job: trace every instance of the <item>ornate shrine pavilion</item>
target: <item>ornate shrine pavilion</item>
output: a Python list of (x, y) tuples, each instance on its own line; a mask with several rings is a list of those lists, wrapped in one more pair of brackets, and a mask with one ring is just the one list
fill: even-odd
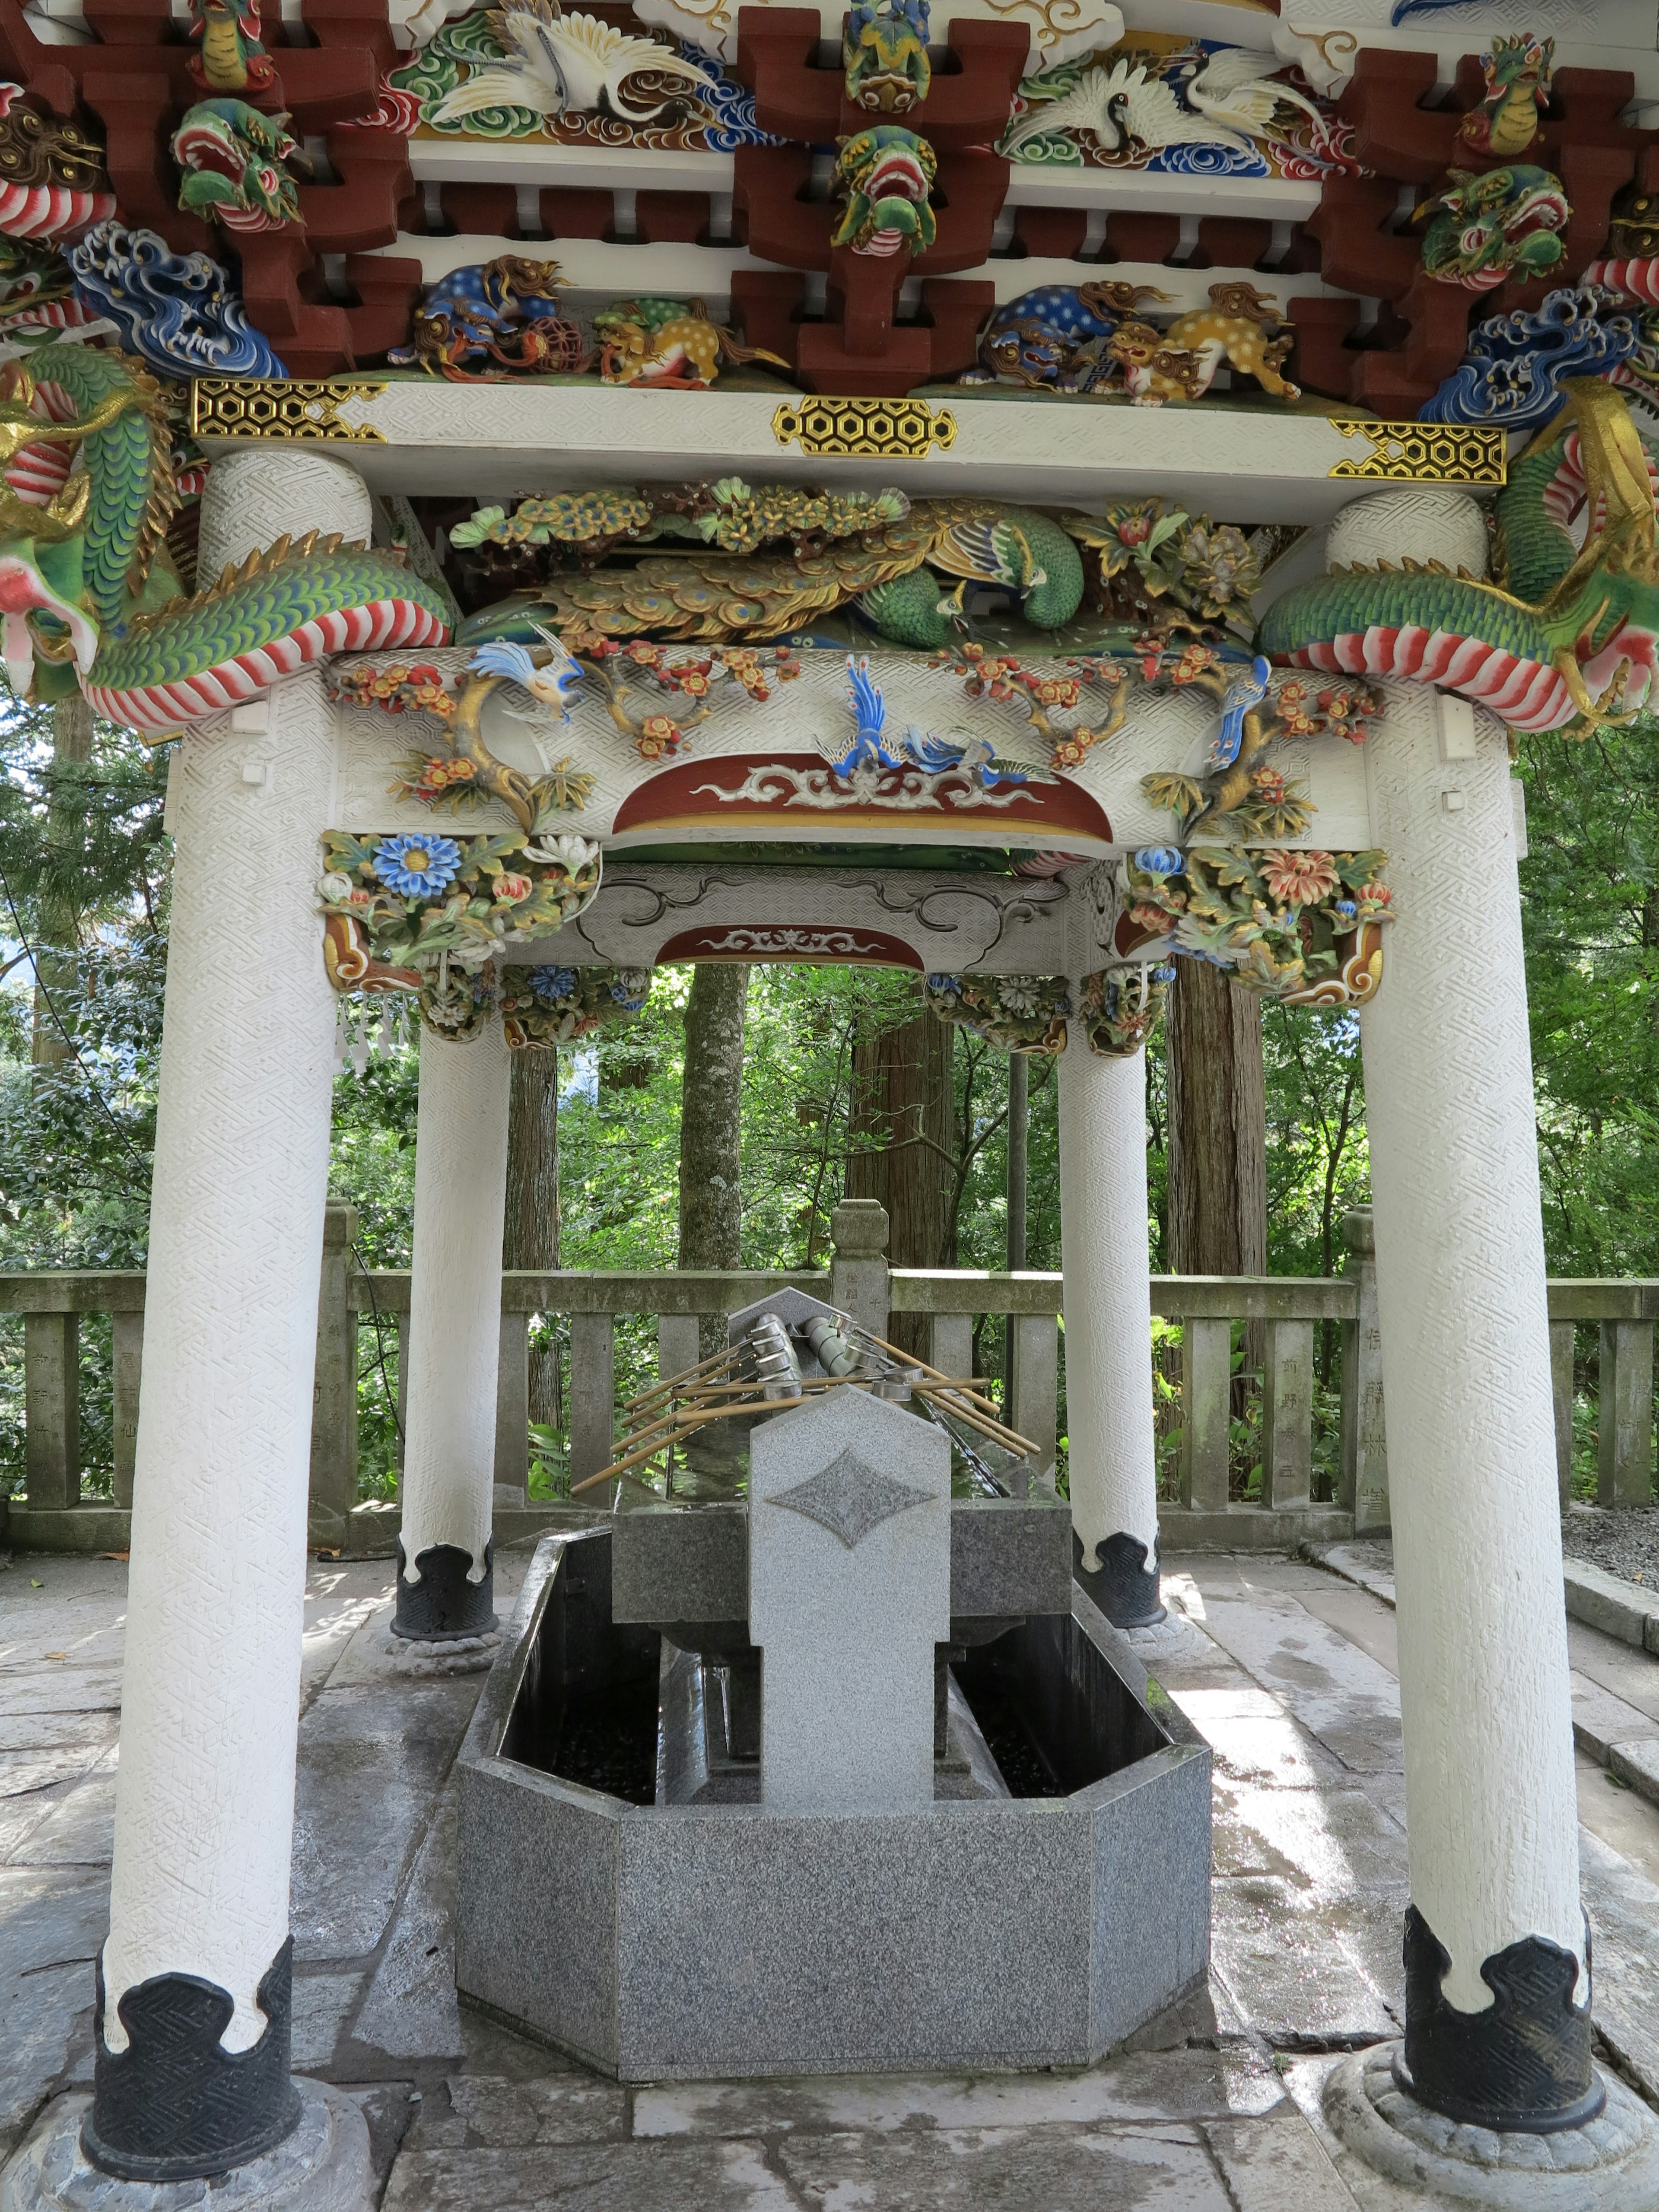
[[(658, 963), (726, 959), (880, 963), (918, 971), (933, 1006), (1012, 1052), (1059, 1054), (1072, 1529), (1079, 1583), (1120, 1627), (1157, 1614), (1158, 1545), (1148, 1332), (1144, 1055), (1176, 958), (1208, 959), (1265, 994), (1361, 1017), (1388, 1398), (1411, 1863), (1406, 2037), (1391, 2065), (1339, 2073), (1328, 2113), (1358, 2154), (1452, 2201), (1492, 2203), (1544, 2153), (1474, 2158), (1463, 2139), (1571, 2145), (1564, 2207), (1659, 2203), (1657, 2124), (1607, 2118), (1578, 1868), (1517, 861), (1525, 837), (1510, 732), (1578, 739), (1648, 709), (1659, 632), (1659, 60), (1650, 5), (1565, 0), (883, 0), (821, 9), (699, 1), (0, 0), (0, 646), (18, 696), (87, 699), (171, 754), (174, 875), (113, 1875), (94, 2097), (53, 2117), (0, 2186), (7, 2210), (246, 2171), (249, 2203), (367, 2204), (367, 2171), (342, 2122), (290, 2076), (289, 1893), (312, 1368), (338, 994), (404, 998), (425, 1021), (398, 1628), (414, 1643), (479, 1636), (491, 1626), (490, 1457), (509, 1054), (569, 1042), (638, 1010)], [(226, 856), (258, 854), (257, 941), (225, 927)]]

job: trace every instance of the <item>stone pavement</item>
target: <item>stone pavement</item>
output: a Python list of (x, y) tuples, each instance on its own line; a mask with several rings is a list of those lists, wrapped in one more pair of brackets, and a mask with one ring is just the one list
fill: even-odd
[[(1393, 1613), (1379, 1597), (1299, 1560), (1221, 1556), (1167, 1562), (1170, 1626), (1139, 1638), (1143, 1658), (1215, 1747), (1214, 1970), (1208, 1991), (1145, 2030), (1131, 2051), (1082, 2074), (617, 2087), (459, 2008), (450, 1979), (449, 1926), (455, 1843), (452, 1766), (481, 1678), (411, 1680), (384, 1647), (392, 1580), (386, 1563), (313, 1561), (308, 1588), (294, 1893), (295, 2065), (356, 2094), (368, 2116), (388, 2212), (1018, 2212), (1155, 2206), (1181, 2212), (1370, 2212), (1413, 2201), (1340, 2179), (1314, 2112), (1331, 2055), (1397, 2033), (1401, 2004), (1399, 1925), (1407, 1891)], [(89, 2082), (93, 1959), (106, 1923), (125, 1570), (115, 1560), (17, 1559), (0, 1579), (0, 2156), (19, 2138), (47, 2095)], [(1659, 1809), (1580, 1756), (1585, 1896), (1595, 1929), (1596, 2009), (1605, 2055), (1659, 2104)], [(1659, 1662), (1574, 1626), (1572, 1657), (1580, 1681), (1634, 1711), (1659, 1715)], [(498, 1594), (510, 1602), (527, 1553), (497, 1559)]]

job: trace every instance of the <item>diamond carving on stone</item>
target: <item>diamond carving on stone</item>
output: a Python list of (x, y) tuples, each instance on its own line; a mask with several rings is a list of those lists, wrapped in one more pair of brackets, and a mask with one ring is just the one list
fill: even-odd
[(882, 1522), (914, 1506), (930, 1502), (930, 1493), (913, 1486), (901, 1483), (870, 1467), (849, 1449), (844, 1449), (817, 1474), (768, 1501), (814, 1520), (836, 1535), (850, 1551)]

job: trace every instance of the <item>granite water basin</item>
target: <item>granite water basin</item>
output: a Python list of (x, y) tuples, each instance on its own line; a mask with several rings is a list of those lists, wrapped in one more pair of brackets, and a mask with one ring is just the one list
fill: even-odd
[(952, 1750), (970, 1736), (979, 1795), (939, 1794), (931, 1808), (900, 1814), (777, 1815), (758, 1802), (670, 1802), (668, 1685), (685, 1660), (650, 1626), (612, 1620), (611, 1531), (600, 1529), (544, 1539), (463, 1748), (457, 1981), (464, 1998), (623, 2081), (932, 2068), (1017, 2068), (1089, 2063), (1204, 1978), (1209, 1956), (1210, 1753), (1167, 1701), (1152, 1701), (1132, 1650), (1079, 1591), (1069, 1614), (1034, 1617), (970, 1651), (953, 1669)]

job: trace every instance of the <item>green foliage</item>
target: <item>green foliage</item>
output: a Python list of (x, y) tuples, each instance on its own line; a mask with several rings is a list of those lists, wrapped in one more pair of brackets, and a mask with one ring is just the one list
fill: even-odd
[(1529, 854), (1521, 870), (1546, 1242), (1552, 1272), (1572, 1276), (1659, 1274), (1659, 720), (1646, 720), (1625, 730), (1605, 730), (1578, 745), (1545, 737), (1522, 737), (1518, 769), (1526, 787)]

